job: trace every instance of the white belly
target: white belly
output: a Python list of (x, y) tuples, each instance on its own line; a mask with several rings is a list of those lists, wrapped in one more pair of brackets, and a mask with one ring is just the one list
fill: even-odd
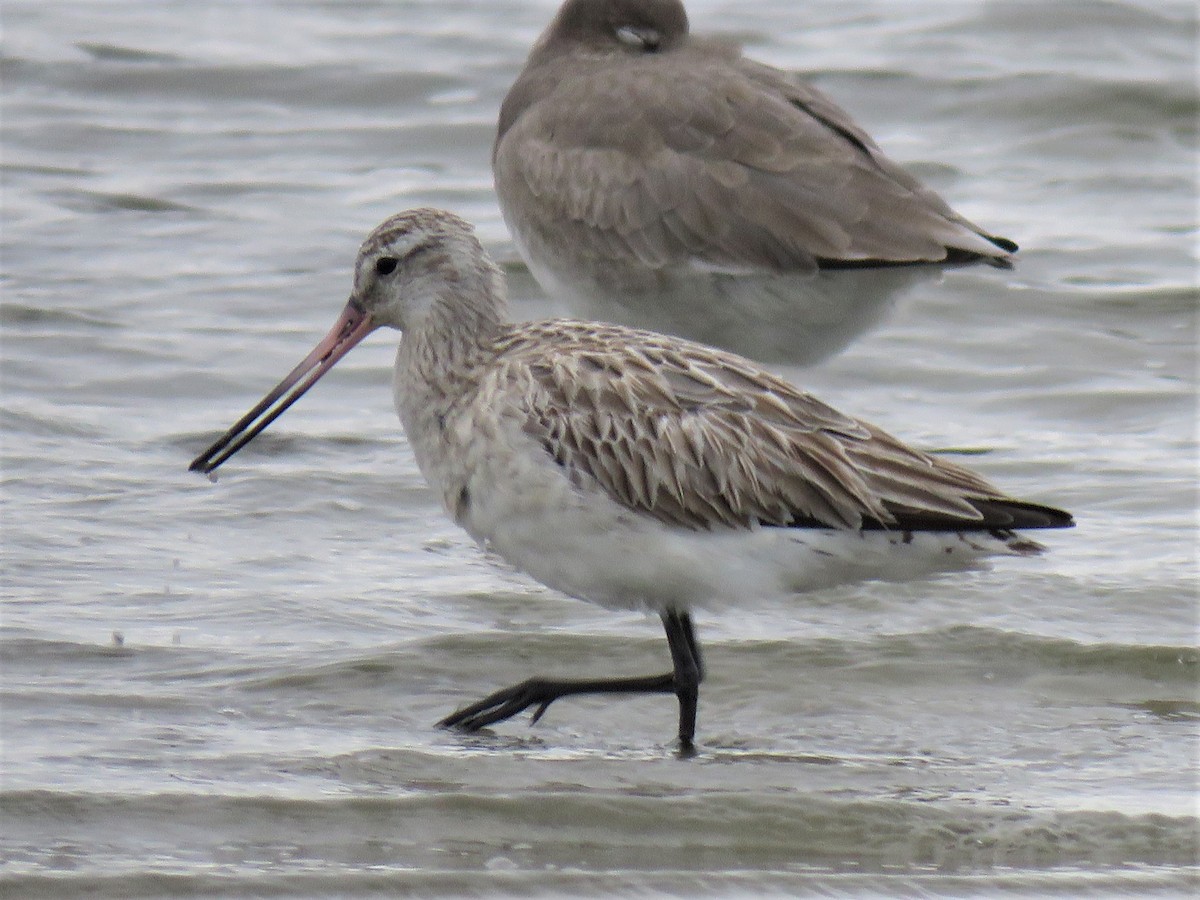
[(987, 555), (1012, 552), (1008, 542), (985, 533), (917, 533), (775, 528), (698, 532), (667, 526), (647, 516), (627, 511), (601, 494), (581, 494), (559, 477), (536, 486), (525, 480), (523, 489), (489, 491), (481, 484), (470, 489), (470, 504), (459, 521), (478, 541), (539, 582), (570, 595), (613, 609), (721, 609), (756, 600), (787, 596), (865, 580), (907, 580), (949, 570), (978, 567)]

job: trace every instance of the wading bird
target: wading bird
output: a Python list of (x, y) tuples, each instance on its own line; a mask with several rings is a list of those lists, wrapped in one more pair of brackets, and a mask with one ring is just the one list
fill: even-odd
[(395, 366), (395, 405), (420, 469), (456, 523), (512, 564), (553, 589), (612, 608), (654, 610), (665, 626), (673, 670), (660, 675), (572, 680), (534, 678), (493, 694), (448, 716), (441, 724), (474, 731), (533, 707), (535, 720), (559, 697), (595, 693), (674, 693), (679, 703), (678, 741), (683, 753), (693, 749), (698, 688), (705, 672), (690, 613), (694, 607), (731, 607), (749, 598), (787, 595), (865, 579), (900, 579), (974, 565), (990, 554), (1034, 555), (1044, 549), (1016, 530), (1068, 527), (1073, 519), (1058, 509), (1013, 499), (967, 469), (909, 447), (871, 424), (842, 414), (744, 358), (679, 338), (619, 326), (568, 320), (509, 323), (502, 273), (487, 256), (468, 223), (444, 210), (416, 209), (389, 218), (369, 235), (358, 254), (351, 297), (331, 331), (281, 383), (190, 465), (209, 474), (262, 431), (371, 331), (384, 325), (403, 331)]

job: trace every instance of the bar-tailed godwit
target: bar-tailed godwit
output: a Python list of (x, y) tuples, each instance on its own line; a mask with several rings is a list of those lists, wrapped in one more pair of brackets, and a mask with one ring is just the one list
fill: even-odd
[(662, 616), (673, 666), (665, 675), (577, 680), (533, 678), (449, 715), (442, 724), (475, 731), (533, 707), (535, 721), (554, 700), (577, 693), (674, 692), (679, 702), (678, 742), (685, 753), (693, 747), (698, 686), (705, 673), (690, 614), (694, 607), (733, 607), (746, 598), (782, 596), (865, 579), (899, 579), (974, 565), (990, 554), (1033, 555), (1043, 548), (1017, 531), (1071, 526), (1068, 512), (1011, 498), (968, 469), (909, 447), (872, 424), (844, 415), (743, 357), (678, 338), (619, 326), (566, 320), (510, 324), (502, 274), (487, 256), (468, 223), (447, 212), (420, 208), (391, 217), (369, 234), (358, 255), (350, 299), (330, 332), (280, 384), (191, 464), (191, 469), (210, 473), (263, 430), (372, 330), (385, 325), (403, 332), (394, 370), (395, 403), (419, 467), (453, 519), (478, 541), (550, 588), (615, 609), (648, 609)]

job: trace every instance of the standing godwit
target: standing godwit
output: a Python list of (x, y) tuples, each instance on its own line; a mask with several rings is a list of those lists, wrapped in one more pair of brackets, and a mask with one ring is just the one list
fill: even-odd
[(331, 331), (279, 385), (192, 463), (190, 469), (210, 473), (257, 435), (375, 327), (389, 326), (403, 331), (394, 374), (395, 405), (421, 470), (454, 520), (476, 539), (548, 587), (612, 608), (654, 610), (664, 621), (673, 671), (657, 676), (574, 680), (530, 679), (457, 711), (440, 724), (474, 731), (535, 706), (535, 721), (554, 700), (574, 693), (675, 693), (679, 703), (679, 744), (684, 753), (693, 747), (698, 686), (705, 674), (689, 611), (694, 607), (731, 605), (748, 596), (784, 595), (862, 579), (895, 579), (972, 565), (988, 554), (1034, 555), (1043, 548), (1013, 530), (1071, 526), (1067, 512), (1009, 498), (975, 473), (909, 447), (869, 423), (843, 415), (744, 358), (681, 339), (619, 326), (564, 320), (509, 324), (503, 279), (466, 222), (447, 212), (422, 208), (393, 216), (371, 232), (358, 253), (351, 297)]
[(885, 156), (869, 135), (829, 98), (793, 75), (744, 58), (735, 44), (693, 37), (680, 0), (567, 0), (536, 44), (502, 106), (493, 154), (495, 184), (505, 221), (530, 269), (551, 297), (565, 302), (574, 314), (664, 331), (770, 360), (808, 363), (837, 351), (880, 317), (899, 290), (938, 274), (944, 266), (980, 262), (1007, 267), (1016, 244), (986, 232), (953, 211), (939, 196)]

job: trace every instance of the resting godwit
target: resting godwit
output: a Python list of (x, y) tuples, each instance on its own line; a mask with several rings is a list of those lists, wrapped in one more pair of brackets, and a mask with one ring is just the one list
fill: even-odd
[(567, 0), (535, 45), (503, 104), (493, 154), (495, 185), (506, 223), (530, 269), (549, 295), (582, 316), (661, 330), (765, 359), (804, 363), (833, 354), (881, 317), (897, 292), (950, 266), (978, 262), (1008, 267), (1015, 243), (987, 233), (952, 210), (939, 196), (890, 160), (843, 109), (794, 75), (745, 59), (736, 44), (693, 37), (680, 0)]
[(454, 520), (478, 541), (550, 588), (612, 608), (655, 610), (664, 622), (673, 668), (660, 676), (582, 680), (530, 679), (457, 711), (440, 724), (476, 731), (534, 706), (535, 722), (555, 699), (581, 693), (675, 693), (679, 701), (679, 746), (684, 753), (693, 748), (698, 687), (704, 672), (691, 618), (692, 607), (731, 605), (748, 596), (784, 595), (857, 580), (903, 578), (972, 565), (988, 554), (1032, 555), (1044, 549), (1013, 529), (1069, 527), (1072, 517), (1061, 510), (1009, 498), (975, 473), (909, 447), (869, 423), (843, 415), (744, 358), (689, 341), (625, 327), (565, 320), (509, 324), (503, 279), (466, 221), (441, 210), (419, 209), (397, 214), (372, 231), (358, 253), (351, 297), (331, 331), (279, 385), (190, 465), (192, 470), (212, 472), (271, 423), (367, 334), (383, 325), (403, 331), (394, 374), (395, 405), (420, 469)]

